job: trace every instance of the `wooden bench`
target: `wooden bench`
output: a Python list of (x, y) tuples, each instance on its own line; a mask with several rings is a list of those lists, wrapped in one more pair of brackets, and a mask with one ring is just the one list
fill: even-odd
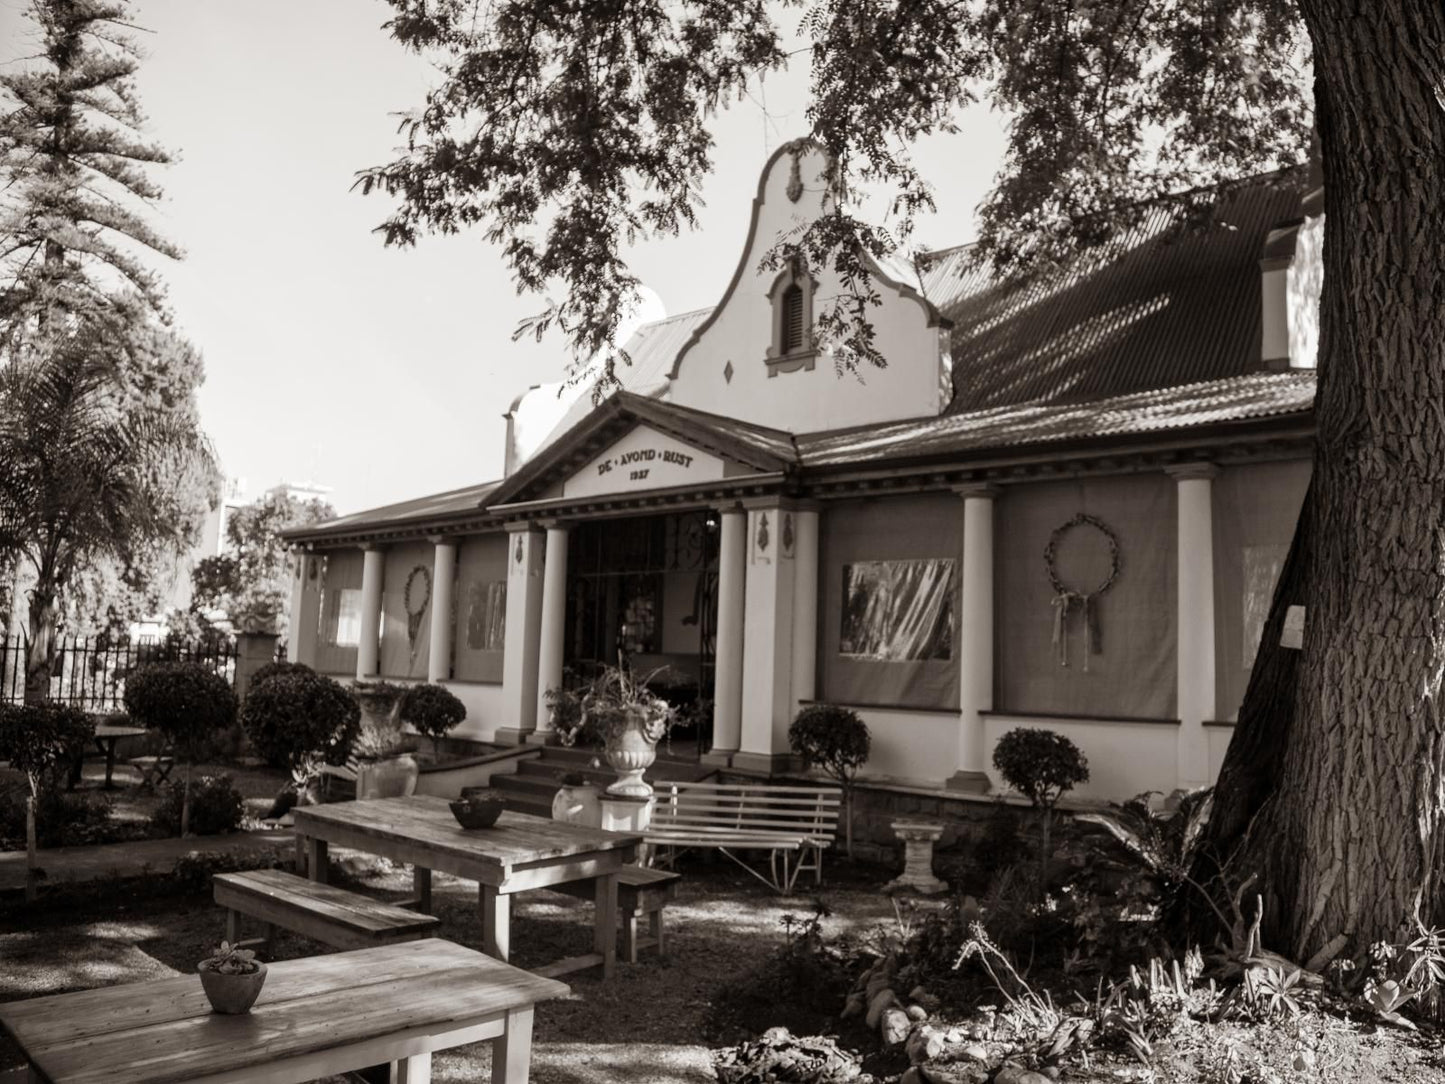
[[(800, 872), (813, 870), (816, 884), (821, 882), (822, 852), (835, 838), (840, 813), (842, 792), (838, 787), (788, 786), (765, 783), (730, 784), (679, 782), (658, 784), (655, 788), (656, 803), (645, 841), (674, 855), (680, 850), (705, 847), (716, 849), (780, 893), (789, 894)], [(769, 851), (769, 873), (765, 876), (734, 852), (749, 850)]]
[(360, 948), (418, 939), (433, 933), (440, 919), (280, 870), (263, 870), (218, 874), (212, 879), (215, 902), (228, 909), (226, 939), (238, 944), (239, 917), (246, 914), (266, 924), (266, 936), (245, 943), (264, 944), (270, 940), (271, 927), (278, 925), (339, 949)]
[(168, 781), (168, 776), (174, 765), (174, 757), (166, 755), (150, 755), (130, 758), (130, 764), (140, 772), (142, 776), (140, 786), (152, 788), (161, 783)]
[[(681, 875), (671, 871), (631, 865), (623, 868), (618, 878), (618, 912), (621, 918), (623, 954), (629, 963), (637, 963), (639, 948), (656, 947), (659, 957), (665, 955), (664, 907), (674, 899)], [(593, 882), (582, 880), (550, 886), (552, 890), (590, 901), (594, 898)], [(640, 938), (638, 924), (643, 918), (648, 920), (648, 933)]]

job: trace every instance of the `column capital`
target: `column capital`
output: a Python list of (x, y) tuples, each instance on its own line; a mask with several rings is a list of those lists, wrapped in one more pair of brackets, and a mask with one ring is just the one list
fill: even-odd
[(541, 528), (537, 522), (530, 520), (516, 520), (505, 523), (505, 530), (510, 534), (535, 533), (540, 533)]
[(459, 539), (455, 536), (435, 534), (427, 536), (426, 541), (434, 546), (450, 545), (454, 547), (458, 545)]
[(981, 481), (959, 484), (951, 487), (953, 494), (965, 500), (972, 498), (985, 499), (995, 499), (1002, 493), (1002, 487), (996, 484)]
[(745, 514), (747, 509), (743, 504), (737, 501), (731, 501), (727, 503), (715, 506), (713, 510), (717, 512), (721, 515), (738, 515)]
[(779, 494), (741, 498), (738, 503), (740, 510), (764, 509), (768, 510), (777, 509), (783, 511), (819, 511), (822, 503)]
[(1164, 467), (1165, 472), (1177, 481), (1202, 479), (1209, 480), (1218, 476), (1220, 472), (1219, 466), (1207, 461), (1176, 464)]
[(535, 521), (535, 525), (539, 528), (548, 531), (569, 531), (574, 525), (573, 521), (561, 518), (554, 517)]
[(387, 548), (374, 541), (366, 541), (358, 544), (358, 548), (364, 553), (369, 552), (378, 552)]

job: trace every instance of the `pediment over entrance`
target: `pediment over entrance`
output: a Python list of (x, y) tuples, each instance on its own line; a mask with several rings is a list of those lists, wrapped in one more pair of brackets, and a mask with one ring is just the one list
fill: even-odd
[(719, 480), (725, 476), (726, 464), (723, 459), (648, 426), (639, 425), (564, 480), (560, 495), (569, 498), (657, 489)]

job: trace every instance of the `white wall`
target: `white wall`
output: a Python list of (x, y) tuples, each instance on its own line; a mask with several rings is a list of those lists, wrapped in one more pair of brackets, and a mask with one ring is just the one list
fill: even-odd
[(984, 719), (986, 768), (993, 790), (1000, 793), (1007, 791), (1007, 786), (992, 766), (993, 750), (1001, 736), (1011, 730), (1024, 728), (1052, 730), (1071, 739), (1087, 757), (1090, 780), (1069, 793), (1069, 798), (1121, 801), (1147, 790), (1169, 793), (1178, 787), (1176, 754), (1179, 726), (1171, 723), (1116, 722), (1057, 718), (1019, 717), (990, 713)]
[(1209, 777), (1208, 782), (1212, 785), (1217, 778), (1226, 752), (1234, 733), (1234, 725), (1208, 724), (1204, 727), (1208, 748), (1208, 757)]
[(466, 707), (467, 716), (459, 726), (449, 733), (449, 737), (480, 741), (493, 741), (496, 728), (501, 725), (502, 685), (449, 681), (441, 684), (461, 700)]
[(925, 787), (941, 787), (955, 769), (958, 748), (959, 716), (957, 712), (935, 712), (915, 710), (894, 710), (853, 706), (869, 728), (871, 739), (870, 758), (860, 773), (863, 778), (881, 779)]
[[(861, 378), (836, 375), (832, 356), (818, 355), (813, 369), (770, 376), (764, 357), (772, 339), (773, 316), (770, 293), (779, 273), (759, 270), (760, 261), (782, 236), (811, 220), (824, 207), (823, 154), (810, 148), (801, 154), (799, 175), (805, 189), (796, 204), (786, 196), (794, 157), (786, 148), (773, 157), (765, 169), (754, 208), (755, 227), (744, 248), (731, 291), (695, 343), (683, 351), (667, 398), (678, 404), (794, 432), (806, 432), (938, 414), (944, 370), (939, 327), (929, 327), (929, 311), (920, 298), (907, 296), (893, 285), (874, 279), (883, 304), (869, 310), (876, 346), (888, 361), (887, 369), (868, 367)], [(841, 293), (832, 271), (812, 269), (818, 281), (813, 308), (815, 321), (829, 299)], [(733, 371), (730, 382), (724, 374), (729, 362)]]

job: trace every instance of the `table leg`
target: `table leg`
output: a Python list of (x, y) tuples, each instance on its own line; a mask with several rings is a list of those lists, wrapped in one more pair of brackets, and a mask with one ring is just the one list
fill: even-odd
[(432, 907), (432, 870), (418, 866), (413, 866), (413, 880), (417, 911), (430, 915)]
[(311, 880), (321, 883), (326, 883), (328, 878), (328, 848), (327, 841), (313, 837), (306, 837), (308, 875)]
[(491, 1079), (494, 1084), (527, 1084), (529, 1073), (531, 1041), (533, 1022), (533, 1006), (529, 1005), (507, 1012), (504, 1033), (492, 1042), (492, 1064)]
[(483, 951), (488, 955), (505, 962), (509, 959), (510, 925), (510, 896), (499, 892), (495, 886), (480, 884), (479, 889), (479, 905), (483, 936)]
[[(108, 790), (113, 788), (112, 780), (116, 748), (118, 740), (113, 738), (108, 740), (102, 750), (105, 755), (106, 760), (104, 788)], [(100, 740), (96, 739), (98, 744)]]
[(431, 1078), (431, 1066), (432, 1058), (430, 1052), (425, 1052), (403, 1059), (396, 1064), (395, 1084), (430, 1084)]
[(611, 978), (615, 969), (617, 934), (617, 873), (595, 877), (595, 914), (594, 951), (603, 954), (603, 979)]

